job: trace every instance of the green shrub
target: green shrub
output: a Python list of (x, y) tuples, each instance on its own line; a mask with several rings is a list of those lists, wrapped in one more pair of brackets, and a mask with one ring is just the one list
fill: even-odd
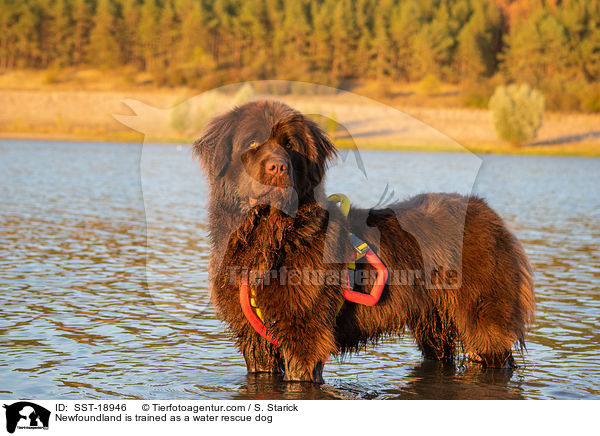
[(312, 73), (311, 82), (315, 83), (313, 95), (334, 95), (338, 93), (338, 88), (340, 87), (341, 83), (339, 79), (336, 75), (329, 72), (320, 71), (316, 71)]
[(581, 106), (583, 110), (591, 112), (600, 112), (600, 84), (587, 85), (584, 89), (585, 91), (581, 98)]
[(131, 67), (128, 67), (123, 70), (122, 75), (123, 81), (126, 85), (131, 86), (132, 86), (136, 85), (137, 73), (135, 69)]
[(264, 80), (262, 81), (258, 81), (253, 83), (253, 88), (256, 95), (271, 96), (278, 95), (288, 95), (290, 92), (290, 82), (286, 80)]
[(313, 84), (309, 82), (294, 81), (290, 81), (290, 94), (300, 96), (307, 96), (314, 95)]
[(213, 90), (205, 92), (192, 100), (190, 114), (191, 112), (191, 128), (193, 133), (198, 133), (203, 129), (207, 122), (219, 112), (220, 106), (220, 94), (216, 91)]
[(560, 91), (553, 90), (543, 94), (546, 96), (545, 101), (545, 106), (548, 110), (557, 111), (574, 111), (579, 110), (582, 104), (580, 99), (574, 92)]
[(491, 113), (493, 124), (499, 138), (517, 145), (531, 140), (535, 138), (537, 131), (541, 124), (544, 110), (544, 97), (538, 90), (532, 89), (529, 85), (525, 84), (518, 85), (514, 84), (506, 86), (501, 86), (497, 87), (489, 102), (489, 108)]
[(44, 83), (50, 85), (59, 83), (61, 78), (61, 73), (59, 69), (55, 67), (52, 67), (47, 70), (45, 75), (44, 78)]
[(393, 97), (392, 86), (393, 85), (391, 79), (379, 79), (372, 81), (368, 82), (363, 89), (364, 94), (371, 98), (378, 100), (383, 99), (388, 99)]
[(420, 81), (418, 85), (418, 89), (419, 93), (425, 95), (430, 96), (438, 94), (441, 92), (441, 83), (439, 79), (433, 74), (429, 73)]
[[(196, 135), (205, 127), (206, 123), (218, 113), (222, 108), (221, 103), (224, 99), (224, 95), (220, 94), (215, 90), (205, 92), (192, 98), (183, 97), (177, 100), (178, 101), (171, 111), (169, 119), (169, 127), (175, 132), (180, 135), (189, 134)], [(233, 100), (237, 98), (237, 104), (241, 104), (249, 94), (249, 90), (241, 87), (232, 99), (232, 105), (236, 104)]]
[(463, 83), (460, 95), (463, 105), (470, 107), (481, 108), (488, 108), (489, 100), (494, 90), (494, 85), (483, 79), (479, 80), (471, 80)]
[(544, 97), (545, 109), (552, 111), (575, 111), (580, 110), (582, 103), (581, 97), (585, 82), (581, 80), (574, 80), (566, 74), (558, 73), (549, 75), (538, 83), (538, 87), (543, 93)]
[(234, 96), (232, 100), (232, 106), (240, 105), (254, 98), (255, 93), (252, 84), (248, 83), (245, 83), (238, 89)]
[(176, 106), (175, 106), (171, 113), (170, 120), (170, 126), (174, 129), (180, 134), (185, 132), (189, 128), (191, 120), (190, 119), (190, 107), (189, 100), (186, 100)]

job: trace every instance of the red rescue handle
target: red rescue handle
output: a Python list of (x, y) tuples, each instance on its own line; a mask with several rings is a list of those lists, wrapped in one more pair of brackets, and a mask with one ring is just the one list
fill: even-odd
[[(379, 301), (388, 277), (388, 270), (376, 254), (370, 249), (365, 255), (366, 260), (376, 269), (377, 273), (375, 282), (369, 295), (351, 290), (349, 279), (347, 280), (344, 291), (344, 298), (349, 301), (368, 306), (373, 306)], [(242, 310), (244, 315), (256, 332), (272, 344), (278, 347), (278, 342), (271, 334), (253, 310), (250, 303), (249, 287), (247, 278), (241, 278), (239, 285), (239, 297)]]
[(344, 298), (349, 301), (360, 304), (369, 306), (373, 306), (379, 301), (388, 277), (388, 270), (376, 254), (370, 249), (365, 256), (366, 260), (376, 269), (377, 273), (375, 282), (369, 295), (361, 292), (357, 292), (350, 289), (350, 284), (348, 279), (344, 292)]
[(239, 286), (239, 297), (242, 310), (246, 318), (252, 326), (259, 334), (273, 345), (278, 346), (277, 342), (267, 330), (265, 326), (252, 309), (250, 303), (250, 299), (248, 282), (246, 278), (241, 278)]

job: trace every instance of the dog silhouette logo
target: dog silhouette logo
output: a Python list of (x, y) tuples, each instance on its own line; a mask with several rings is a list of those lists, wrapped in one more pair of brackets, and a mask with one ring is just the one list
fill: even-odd
[(22, 401), (3, 406), (6, 410), (6, 428), (9, 433), (14, 433), (17, 428), (22, 429), (48, 429), (50, 416), (51, 412), (45, 408), (34, 403)]

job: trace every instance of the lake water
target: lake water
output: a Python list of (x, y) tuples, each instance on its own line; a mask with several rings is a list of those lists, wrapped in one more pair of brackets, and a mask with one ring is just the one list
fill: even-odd
[(206, 269), (208, 258), (205, 209), (206, 190), (204, 178), (188, 147), (58, 142), (0, 141), (0, 397), (7, 399), (25, 398), (102, 399), (197, 399), (276, 398), (455, 399), (600, 398), (600, 159), (547, 157), (487, 156), (386, 152), (361, 152), (366, 172), (360, 172), (352, 156), (330, 170), (326, 191), (347, 193), (355, 203), (371, 207), (382, 198), (401, 199), (425, 191), (460, 191), (481, 194), (508, 222), (525, 246), (535, 271), (537, 318), (526, 337), (527, 351), (517, 357), (520, 368), (510, 371), (424, 361), (409, 336), (386, 340), (360, 354), (326, 364), (323, 386), (283, 382), (279, 376), (250, 376), (224, 325), (217, 320), (207, 298)]

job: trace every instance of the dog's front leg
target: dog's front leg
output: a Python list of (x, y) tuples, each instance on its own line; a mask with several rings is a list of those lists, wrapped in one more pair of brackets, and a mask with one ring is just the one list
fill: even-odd
[(287, 333), (296, 333), (294, 336), (290, 335), (282, 339), (281, 352), (284, 364), (284, 381), (300, 381), (318, 383), (324, 383), (322, 374), (324, 365), (327, 360), (337, 349), (335, 345), (335, 341), (332, 333), (333, 329), (328, 329), (323, 325), (319, 325), (309, 329), (298, 329)]
[(283, 363), (278, 349), (258, 336), (257, 338), (250, 338), (242, 343), (240, 348), (245, 360), (248, 372), (253, 373), (281, 373), (283, 370)]
[(323, 372), (324, 362), (320, 361), (314, 362), (298, 359), (292, 356), (284, 356), (284, 381), (297, 381), (319, 383), (323, 383), (322, 370)]

